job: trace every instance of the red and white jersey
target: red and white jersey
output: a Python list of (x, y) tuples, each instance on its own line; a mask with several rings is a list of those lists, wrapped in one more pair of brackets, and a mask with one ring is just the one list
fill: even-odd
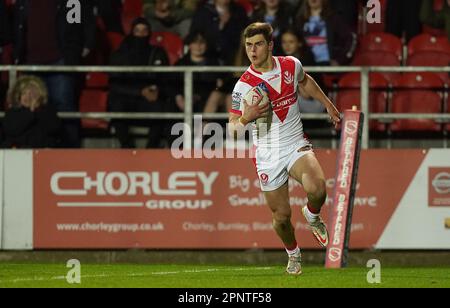
[(251, 67), (244, 73), (236, 85), (232, 95), (233, 99), (233, 106), (231, 113), (242, 115), (244, 108), (243, 100), (247, 93), (254, 87), (263, 83), (268, 92), (273, 112), (272, 124), (268, 133), (259, 139), (255, 125), (253, 134), (256, 147), (268, 147), (272, 148), (289, 146), (300, 140), (304, 137), (299, 104), (298, 83), (304, 79), (305, 75), (301, 62), (294, 57), (273, 57), (274, 67), (272, 71), (263, 73), (256, 71)]

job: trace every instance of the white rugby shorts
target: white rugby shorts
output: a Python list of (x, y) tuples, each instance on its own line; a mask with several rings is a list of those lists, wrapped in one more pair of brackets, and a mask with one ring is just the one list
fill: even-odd
[(261, 186), (262, 192), (270, 192), (278, 189), (288, 182), (289, 178), (289, 173), (296, 162), (307, 154), (314, 153), (311, 143), (306, 138), (289, 146), (278, 148), (256, 148), (255, 163)]

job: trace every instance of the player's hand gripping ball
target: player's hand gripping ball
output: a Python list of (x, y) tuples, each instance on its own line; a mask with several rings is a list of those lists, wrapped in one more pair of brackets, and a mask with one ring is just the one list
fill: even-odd
[(273, 111), (270, 104), (270, 100), (268, 94), (268, 90), (263, 83), (259, 85), (254, 87), (245, 95), (244, 99), (247, 103), (247, 104), (251, 106), (256, 104), (260, 105), (264, 105), (269, 104), (270, 108), (267, 116), (256, 119), (255, 122), (258, 132), (258, 136), (261, 137), (265, 136), (269, 131), (272, 125)]

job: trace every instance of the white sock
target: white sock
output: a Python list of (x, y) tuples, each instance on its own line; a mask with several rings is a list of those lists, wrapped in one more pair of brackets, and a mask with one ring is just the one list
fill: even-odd
[(307, 205), (306, 207), (306, 209), (305, 214), (307, 215), (305, 215), (309, 223), (313, 223), (317, 221), (320, 215), (321, 214), (315, 214), (311, 213)]
[(294, 256), (298, 256), (300, 253), (301, 252), (299, 247), (297, 245), (297, 248), (291, 251), (287, 249), (286, 250), (286, 251), (289, 256), (290, 257)]

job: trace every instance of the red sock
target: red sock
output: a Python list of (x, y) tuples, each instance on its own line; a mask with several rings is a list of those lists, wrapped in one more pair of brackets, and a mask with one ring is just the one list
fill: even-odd
[(309, 202), (307, 205), (308, 209), (310, 212), (311, 213), (316, 215), (320, 214), (320, 209), (318, 210), (313, 207), (312, 206)]
[(293, 250), (297, 249), (298, 245), (296, 241), (292, 244), (292, 245), (288, 247), (287, 245), (286, 248), (288, 251), (295, 251)]

